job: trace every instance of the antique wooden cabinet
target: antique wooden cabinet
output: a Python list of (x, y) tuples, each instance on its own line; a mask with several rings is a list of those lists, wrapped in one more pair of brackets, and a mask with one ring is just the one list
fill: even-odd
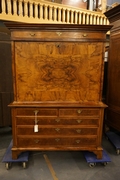
[(105, 121), (106, 125), (116, 130), (120, 131), (120, 4), (112, 9), (106, 12), (105, 14), (108, 18), (110, 22), (113, 27), (110, 32), (110, 46), (109, 50), (108, 69), (108, 79), (107, 96), (107, 102), (108, 106), (107, 111), (107, 117)]
[(106, 33), (110, 28), (110, 26), (102, 25), (98, 26), (94, 25), (87, 25), (37, 24), (22, 24), (6, 23), (6, 25), (11, 31), (13, 67), (14, 91), (14, 100), (10, 105), (12, 112), (13, 141), (12, 156), (15, 160), (21, 151), (48, 150), (88, 150), (94, 152), (97, 156), (97, 158), (102, 158), (102, 150), (101, 143), (104, 108), (107, 106), (101, 102), (102, 96), (103, 72), (104, 46), (106, 39)]

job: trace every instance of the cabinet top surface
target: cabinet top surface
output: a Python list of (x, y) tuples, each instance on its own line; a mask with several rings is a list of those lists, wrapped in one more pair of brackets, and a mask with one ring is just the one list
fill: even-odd
[(11, 107), (55, 107), (53, 108), (62, 107), (66, 107), (68, 108), (73, 107), (71, 108), (75, 107), (73, 108), (87, 107), (85, 108), (90, 107), (95, 107), (93, 108), (101, 107), (105, 108), (108, 106), (102, 102), (89, 102), (83, 103), (75, 102), (77, 103), (73, 102), (63, 103), (58, 102), (60, 103), (55, 102), (57, 103), (51, 102), (17, 102), (15, 101), (10, 104), (8, 105)]
[(6, 22), (4, 23), (7, 27), (7, 28), (11, 30), (11, 31), (19, 29), (20, 30), (29, 30), (27, 29), (32, 30), (59, 30), (59, 29), (71, 31), (71, 30), (80, 31), (86, 30), (95, 32), (97, 31), (102, 32), (106, 32), (110, 30), (112, 26), (110, 25), (85, 25), (77, 24), (79, 25), (74, 24), (70, 25), (72, 24), (40, 24), (20, 23)]

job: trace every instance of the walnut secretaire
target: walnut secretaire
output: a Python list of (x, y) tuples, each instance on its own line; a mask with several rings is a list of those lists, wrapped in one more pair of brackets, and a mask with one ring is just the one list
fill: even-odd
[(102, 92), (104, 60), (104, 46), (106, 39), (106, 33), (110, 28), (112, 26), (100, 25), (89, 25), (45, 24), (32, 24), (6, 23), (6, 26), (11, 30), (12, 50), (12, 57), (13, 61), (12, 66), (13, 70), (14, 90), (14, 101), (10, 105), (12, 112), (13, 143), (12, 152), (13, 159), (16, 159), (19, 153), (23, 151), (46, 150), (86, 150), (94, 152), (97, 156), (97, 158), (102, 158), (102, 149), (101, 145), (102, 129), (105, 104), (102, 103)]

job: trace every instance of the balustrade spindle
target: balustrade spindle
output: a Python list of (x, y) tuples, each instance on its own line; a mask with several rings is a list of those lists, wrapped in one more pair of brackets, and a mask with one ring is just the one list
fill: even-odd
[(9, 0), (7, 0), (7, 5), (8, 15), (9, 15), (13, 14), (10, 12), (12, 12), (11, 9), (11, 1)]
[(44, 7), (44, 19), (47, 20), (48, 14), (48, 10), (46, 4)]
[(97, 18), (94, 14), (93, 19), (93, 23), (95, 26), (97, 19)]
[(34, 4), (30, 3), (30, 9), (29, 14), (30, 12), (30, 18), (33, 18), (33, 5)]
[(86, 24), (89, 24), (89, 14), (86, 14)]
[(35, 18), (38, 18), (38, 4), (35, 3)]
[(27, 17), (28, 15), (28, 9), (27, 2), (25, 2), (24, 5), (24, 16)]
[(103, 23), (105, 26), (106, 22), (106, 19), (104, 17), (103, 19)]
[(53, 20), (56, 21), (57, 19), (57, 8), (55, 6), (54, 9)]
[(58, 8), (58, 22), (61, 22), (61, 10), (62, 9)]
[(102, 17), (100, 17), (100, 25), (104, 24), (103, 23)]
[(23, 16), (23, 9), (22, 2), (23, 1), (19, 0), (18, 4), (19, 8), (19, 16)]
[(16, 17), (17, 13), (17, 5), (16, 0), (13, 0), (13, 15), (15, 15)]
[(5, 2), (6, 1), (2, 0), (2, 5), (1, 6), (2, 10), (2, 14), (6, 14), (6, 9)]
[(94, 23), (93, 22), (92, 19), (93, 21), (93, 17), (90, 13), (90, 24)]
[(82, 24), (82, 16), (80, 12), (79, 13), (79, 22), (77, 23)]
[(69, 22), (70, 16), (70, 14), (68, 13), (70, 13), (68, 9), (67, 12), (67, 18), (66, 19), (67, 23), (71, 23)]
[(98, 26), (99, 24), (99, 16), (97, 16), (97, 22), (96, 22)]
[(79, 14), (76, 12), (75, 13), (75, 24), (77, 24), (78, 20), (77, 16), (78, 17), (77, 15)]
[(71, 11), (71, 21), (70, 21), (72, 25), (73, 23), (73, 11)]
[(63, 9), (62, 12), (62, 22), (65, 23), (65, 9)]
[(85, 14), (83, 12), (82, 20), (83, 18), (82, 24), (85, 24)]
[(40, 19), (44, 20), (43, 19), (43, 5), (40, 4)]
[(49, 20), (52, 21), (52, 7), (50, 5), (49, 10)]

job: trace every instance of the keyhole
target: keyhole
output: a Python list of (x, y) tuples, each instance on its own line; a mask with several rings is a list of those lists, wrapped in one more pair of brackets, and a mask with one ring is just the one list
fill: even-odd
[(61, 47), (61, 44), (56, 44), (56, 47), (59, 48)]

